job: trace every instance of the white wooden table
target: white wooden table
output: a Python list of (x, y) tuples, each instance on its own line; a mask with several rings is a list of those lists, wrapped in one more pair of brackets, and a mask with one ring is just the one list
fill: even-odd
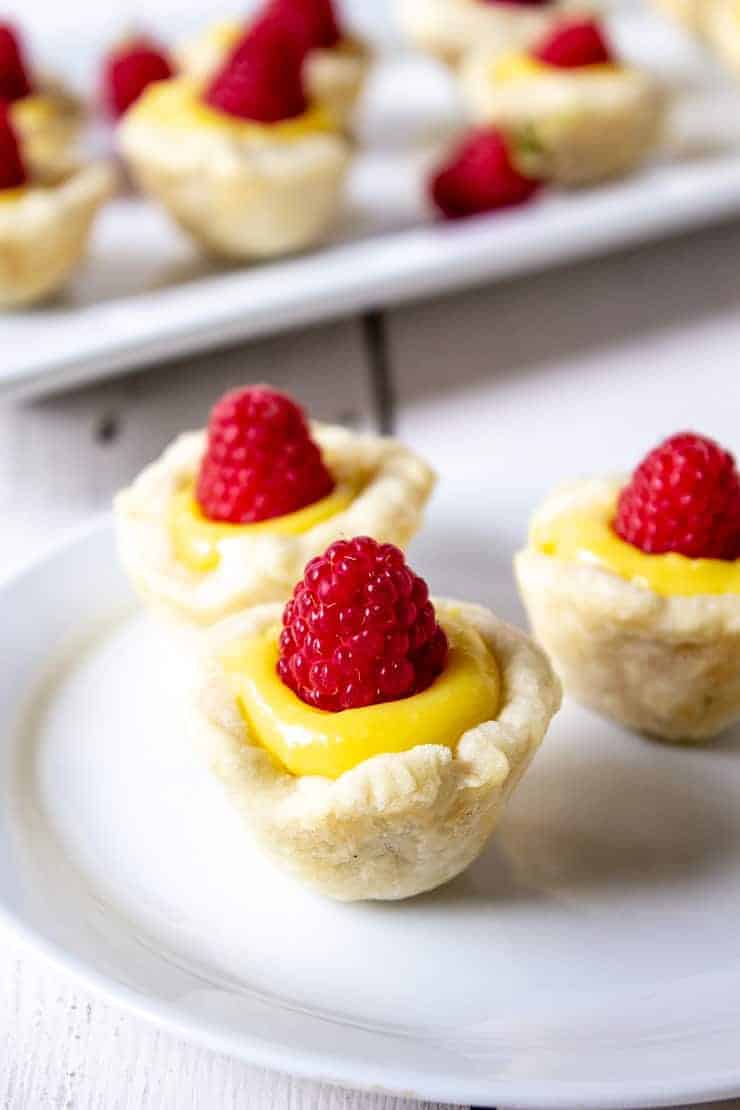
[[(740, 317), (736, 310), (740, 227), (733, 227), (457, 298), (258, 343), (249, 348), (156, 369), (56, 398), (0, 408), (0, 518), (4, 524), (0, 569), (22, 560), (94, 512), (107, 508), (111, 495), (183, 427), (200, 425), (212, 401), (229, 385), (266, 379), (295, 393), (317, 416), (359, 425), (399, 429), (405, 438), (444, 457), (449, 493), (440, 497), (436, 511), (442, 513), (458, 482), (468, 481), (497, 412), (496, 434), (506, 436), (506, 401), (519, 386), (513, 367), (536, 375), (539, 404), (546, 404), (546, 366), (571, 358), (599, 364), (600, 372), (632, 374), (641, 369), (667, 383), (675, 359), (696, 358), (697, 373), (720, 360), (734, 364), (740, 343)], [(0, 951), (0, 1105), (6, 1110), (151, 1110), (209, 1110), (216, 1107), (320, 1110), (411, 1110), (409, 1100), (340, 1091), (266, 1072), (181, 1042), (98, 1000), (3, 936)], [(465, 416), (466, 435), (455, 438), (454, 425)], [(594, 448), (602, 430), (593, 429)]]

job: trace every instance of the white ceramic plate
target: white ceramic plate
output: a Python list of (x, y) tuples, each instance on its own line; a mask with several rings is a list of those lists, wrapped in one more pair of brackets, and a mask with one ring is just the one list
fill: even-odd
[[(740, 1092), (738, 992), (740, 988), (740, 763), (737, 732), (708, 750), (675, 751), (637, 738), (572, 705), (565, 707), (513, 803), (497, 839), (470, 872), (441, 891), (403, 904), (341, 906), (308, 893), (261, 860), (214, 779), (188, 743), (166, 642), (133, 604), (115, 561), (110, 528), (104, 523), (6, 584), (0, 595), (0, 710), (2, 770), (0, 804), (0, 904), (5, 917), (50, 958), (112, 1000), (189, 1037), (257, 1063), (327, 1080), (450, 1102), (591, 1109), (665, 1105)], [(499, 512), (496, 577), (520, 534), (526, 505)], [(431, 529), (424, 544), (440, 558), (454, 540)]]
[[(612, 28), (627, 57), (651, 66), (665, 77), (677, 97), (675, 128), (663, 156), (642, 171), (613, 185), (567, 194), (553, 192), (529, 208), (451, 227), (433, 223), (423, 195), (425, 174), (462, 118), (452, 79), (440, 65), (395, 53), (385, 4), (357, 1), (353, 6), (357, 21), (384, 44), (385, 53), (368, 95), (362, 126), (363, 146), (351, 178), (347, 214), (332, 243), (313, 254), (257, 267), (219, 271), (208, 267), (158, 210), (136, 198), (120, 199), (105, 209), (92, 244), (89, 264), (58, 303), (2, 317), (3, 352), (0, 393), (61, 389), (69, 384), (312, 321), (509, 276), (714, 221), (740, 212), (740, 92), (687, 37), (644, 7), (618, 2)], [(79, 78), (90, 88), (93, 62), (106, 38), (102, 31), (85, 47), (80, 36), (59, 36), (46, 62), (66, 73), (86, 50), (90, 61)]]

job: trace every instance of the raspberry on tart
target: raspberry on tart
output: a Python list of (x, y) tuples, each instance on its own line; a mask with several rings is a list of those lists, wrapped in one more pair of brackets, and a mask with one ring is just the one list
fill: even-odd
[(264, 605), (240, 613), (214, 627), (206, 642), (195, 720), (215, 767), (264, 848), (284, 867), (322, 893), (341, 900), (405, 898), (440, 885), (464, 870), (484, 848), (512, 791), (536, 751), (560, 702), (560, 689), (544, 654), (524, 635), (479, 606), (429, 598), (427, 588), (395, 546), (364, 536), (335, 542), (307, 564), (287, 606)]
[(228, 392), (213, 408), (207, 429), (181, 436), (115, 502), (120, 550), (125, 567), (145, 599), (190, 625), (207, 625), (248, 605), (287, 599), (307, 563), (344, 535), (371, 534), (381, 542), (404, 547), (420, 526), (423, 510), (434, 484), (434, 474), (424, 461), (396, 441), (310, 421), (295, 400), (267, 386), (252, 386)]
[(110, 115), (116, 120), (123, 115), (140, 96), (148, 86), (155, 82), (171, 78), (175, 71), (164, 49), (150, 37), (141, 35), (127, 40), (112, 51), (105, 60), (102, 81), (104, 103)]
[(209, 422), (207, 445), (197, 479), (197, 499), (208, 520), (240, 524), (251, 524), (296, 512), (330, 495), (336, 486), (310, 433), (304, 412), (291, 398), (265, 386), (241, 388), (225, 395), (213, 408)]
[(76, 168), (77, 162), (73, 155), (73, 146), (79, 131), (83, 115), (82, 103), (57, 82), (39, 77), (34, 73), (28, 61), (23, 40), (17, 28), (8, 23), (0, 22), (0, 100), (11, 105), (11, 117), (20, 139), (25, 160), (32, 176), (55, 182)]
[(205, 91), (203, 99), (209, 106), (232, 116), (269, 124), (299, 116), (306, 112), (309, 106), (305, 90), (302, 69), (308, 46), (302, 38), (291, 33), (278, 18), (266, 17), (249, 30)]
[(554, 493), (534, 516), (528, 548), (517, 556), (516, 567), (520, 588), (537, 636), (547, 648), (573, 696), (601, 712), (650, 735), (677, 742), (694, 742), (710, 738), (740, 718), (740, 479), (733, 455), (714, 441), (689, 431), (670, 437), (649, 453), (626, 482), (590, 480), (571, 484)]
[(32, 91), (32, 82), (24, 56), (21, 42), (17, 30), (9, 24), (0, 22), (0, 99), (9, 103), (30, 95)]
[(614, 58), (603, 31), (596, 19), (564, 23), (553, 28), (545, 38), (533, 48), (532, 55), (535, 59), (550, 66), (563, 69), (579, 68), (585, 66), (610, 64), (614, 62)]
[(350, 129), (355, 109), (363, 90), (371, 62), (371, 52), (363, 42), (344, 31), (334, 0), (268, 0), (258, 10), (253, 21), (245, 26), (235, 21), (227, 21), (211, 25), (197, 36), (181, 45), (177, 53), (179, 67), (184, 74), (202, 84), (209, 83), (248, 36), (266, 23), (292, 38), (297, 48), (305, 57), (303, 68), (306, 95), (309, 102), (322, 107), (340, 130)]
[(152, 84), (125, 115), (119, 130), (120, 147), (134, 177), (143, 190), (162, 202), (176, 222), (210, 255), (245, 261), (276, 257), (306, 248), (321, 238), (336, 215), (349, 162), (350, 150), (329, 112), (308, 97), (304, 77), (305, 43), (274, 16), (266, 16), (243, 36), (212, 78), (203, 85), (186, 76)]
[(276, 19), (284, 27), (303, 40), (307, 50), (320, 48), (329, 49), (336, 47), (343, 38), (338, 15), (333, 0), (272, 0), (266, 6), (265, 13), (266, 17)]
[(455, 219), (523, 204), (534, 196), (541, 184), (540, 180), (523, 174), (513, 162), (510, 144), (505, 135), (495, 129), (479, 130), (469, 136), (452, 155), (449, 161), (434, 174), (429, 185), (430, 197), (437, 208), (447, 219)]
[(649, 554), (673, 552), (692, 558), (714, 559), (734, 561), (740, 558), (740, 476), (733, 456), (714, 441), (688, 431), (669, 438), (648, 454), (635, 471), (629, 483), (620, 494), (614, 528), (622, 539)]
[(323, 555), (311, 560), (284, 611), (277, 674), (304, 702), (317, 708), (336, 712), (405, 698), (425, 690), (443, 670), (448, 652), (447, 638), (437, 621), (425, 582), (407, 567), (403, 553), (392, 544), (380, 544), (368, 536), (335, 542)]
[(591, 19), (559, 19), (525, 48), (506, 52), (483, 45), (469, 52), (461, 69), (461, 85), (473, 120), (480, 125), (501, 128), (526, 154), (526, 171), (567, 187), (594, 183), (632, 171), (650, 152), (660, 139), (666, 101), (660, 84), (648, 72), (618, 62), (599, 23)]
[(22, 156), (18, 136), (11, 120), (9, 105), (0, 102), (0, 190), (15, 189), (23, 186), (28, 182), (28, 177)]

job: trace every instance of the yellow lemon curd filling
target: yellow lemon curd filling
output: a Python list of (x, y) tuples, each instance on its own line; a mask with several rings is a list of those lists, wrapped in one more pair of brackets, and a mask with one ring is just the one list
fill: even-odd
[(233, 524), (210, 521), (204, 514), (196, 498), (193, 482), (173, 496), (170, 507), (169, 522), (170, 539), (176, 559), (190, 570), (197, 573), (207, 573), (217, 568), (220, 562), (220, 548), (223, 541), (241, 536), (258, 536), (268, 534), (282, 536), (299, 535), (345, 510), (357, 496), (358, 488), (348, 482), (339, 482), (328, 496), (292, 513), (251, 524)]
[(590, 64), (565, 70), (559, 67), (555, 67), (541, 61), (529, 54), (521, 52), (505, 54), (499, 57), (492, 63), (491, 74), (494, 81), (500, 84), (509, 83), (555, 73), (574, 75), (595, 74), (602, 73), (607, 74), (617, 72), (621, 67), (616, 63), (600, 63)]
[(263, 123), (239, 118), (211, 107), (201, 99), (202, 89), (197, 83), (185, 77), (178, 77), (151, 84), (128, 111), (127, 117), (170, 129), (219, 131), (231, 137), (261, 141), (290, 141), (316, 133), (335, 130), (330, 115), (321, 105), (312, 105), (301, 115), (272, 123)]
[(32, 93), (13, 102), (11, 108), (12, 119), (16, 126), (21, 127), (25, 126), (30, 128), (42, 126), (55, 121), (59, 114), (59, 106), (55, 98), (39, 93)]
[(740, 560), (732, 561), (687, 557), (676, 553), (647, 554), (621, 539), (613, 529), (617, 498), (616, 494), (613, 501), (560, 515), (550, 520), (534, 523), (530, 537), (532, 545), (541, 553), (563, 560), (575, 560), (605, 567), (620, 577), (663, 596), (689, 596), (740, 593)]
[(16, 202), (23, 198), (27, 193), (29, 187), (26, 185), (21, 185), (13, 188), (0, 189), (0, 205), (8, 203)]
[(281, 681), (276, 671), (279, 654), (277, 626), (249, 640), (233, 645), (221, 658), (227, 677), (250, 734), (293, 775), (318, 775), (334, 779), (372, 756), (403, 752), (421, 744), (444, 746), (454, 751), (464, 732), (497, 716), (500, 704), (500, 678), (497, 663), (478, 632), (449, 614), (441, 621), (451, 646), (445, 671), (423, 692), (398, 701), (332, 713), (309, 707)]

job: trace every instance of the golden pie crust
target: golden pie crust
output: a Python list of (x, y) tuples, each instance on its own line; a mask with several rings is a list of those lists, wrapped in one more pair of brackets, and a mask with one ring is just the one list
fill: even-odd
[[(665, 597), (592, 563), (560, 560), (528, 547), (516, 557), (514, 569), (535, 636), (552, 658), (568, 692), (587, 706), (649, 735), (676, 742), (698, 742), (711, 738), (740, 718), (740, 594)], [(535, 515), (535, 525), (569, 512), (592, 508), (601, 510), (613, 504), (616, 482), (592, 480), (569, 484), (552, 494)]]
[(43, 186), (32, 184), (26, 186), (16, 199), (0, 201), (0, 308), (12, 308), (36, 302), (56, 292), (65, 282), (85, 252), (92, 223), (100, 207), (115, 192), (115, 175), (109, 166), (100, 162), (78, 170), (57, 184)]
[(35, 92), (14, 102), (11, 106), (11, 118), (20, 138), (25, 162), (33, 178), (48, 182), (55, 182), (71, 173), (78, 163), (76, 145), (84, 119), (84, 109), (80, 100), (70, 92), (57, 80), (40, 78)]
[(441, 620), (449, 610), (480, 633), (497, 661), (502, 679), (502, 703), (497, 717), (463, 734), (454, 753), (447, 747), (425, 744), (423, 735), (408, 752), (371, 757), (335, 780), (314, 776), (292, 776), (250, 735), (219, 662), (219, 654), (229, 643), (258, 634), (281, 618), (279, 605), (262, 606), (224, 621), (209, 633), (193, 715), (194, 735), (263, 849), (288, 872), (322, 894), (342, 901), (403, 899), (437, 887), (464, 871), (480, 854), (499, 821), (507, 801), (536, 752), (561, 701), (560, 686), (543, 652), (525, 635), (476, 605), (434, 600)]
[(122, 153), (139, 187), (160, 202), (177, 223), (208, 253), (235, 260), (256, 260), (296, 252), (320, 240), (339, 211), (341, 194), (351, 150), (340, 133), (316, 132), (289, 140), (265, 139), (212, 128), (171, 128), (137, 113), (136, 107), (124, 117), (118, 131)]
[(335, 540), (364, 534), (405, 547), (421, 525), (424, 509), (436, 481), (432, 470), (423, 460), (395, 440), (321, 424), (312, 424), (312, 435), (337, 482), (361, 483), (359, 492), (347, 509), (301, 534), (287, 537), (263, 533), (250, 536), (248, 532), (222, 543), (220, 566), (208, 573), (193, 573), (176, 559), (172, 549), (168, 520), (173, 495), (194, 482), (206, 444), (205, 431), (183, 434), (125, 490), (116, 497), (114, 505), (120, 557), (137, 591), (145, 601), (179, 621), (204, 627), (247, 606), (286, 599), (311, 558), (321, 553)]

